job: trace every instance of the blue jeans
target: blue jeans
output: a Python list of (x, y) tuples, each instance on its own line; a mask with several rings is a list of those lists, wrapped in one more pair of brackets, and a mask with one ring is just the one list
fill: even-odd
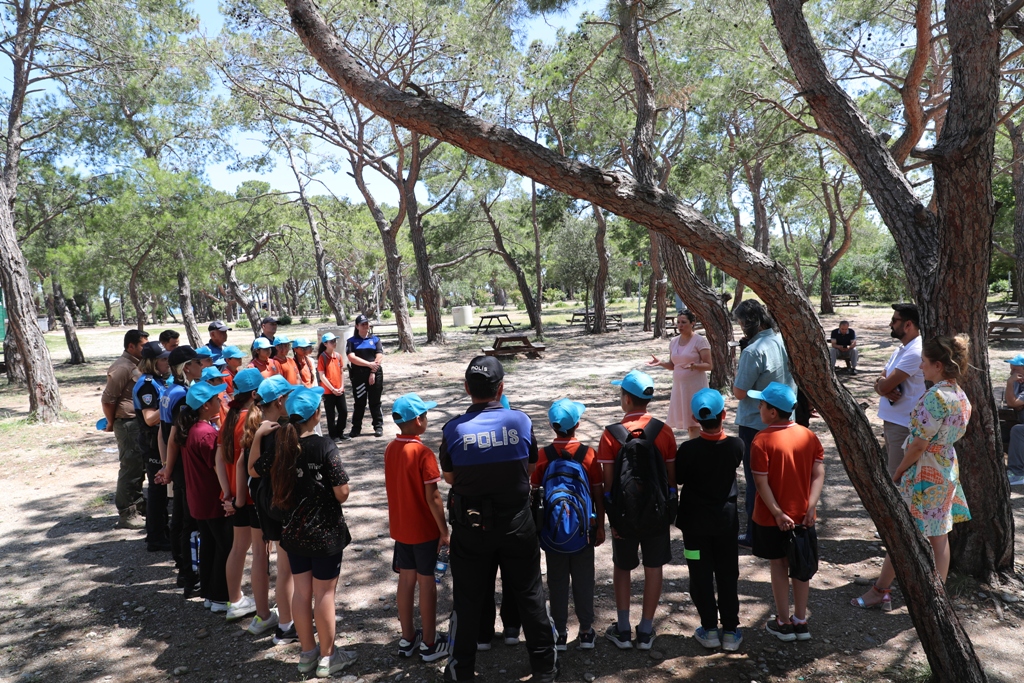
[(1013, 425), (1010, 431), (1010, 437), (1008, 449), (1008, 459), (1007, 468), (1010, 474), (1014, 476), (1024, 476), (1024, 424)]
[(752, 541), (752, 517), (756, 494), (756, 488), (750, 466), (750, 451), (752, 442), (760, 430), (744, 426), (738, 426), (738, 436), (744, 442), (743, 463), (744, 475), (746, 484), (745, 493), (745, 507), (747, 523), (745, 529), (744, 536), (748, 541)]

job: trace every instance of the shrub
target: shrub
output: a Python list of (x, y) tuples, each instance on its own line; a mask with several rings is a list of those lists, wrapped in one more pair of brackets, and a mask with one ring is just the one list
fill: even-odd
[(563, 290), (555, 288), (544, 289), (544, 300), (551, 302), (560, 302), (566, 300), (566, 295)]
[(567, 308), (568, 304), (564, 301), (560, 301), (555, 304), (554, 303), (554, 308)]
[(292, 324), (292, 319), (289, 314), (285, 313), (278, 317), (278, 325), (282, 326), (286, 326)]
[(329, 317), (325, 315), (324, 315), (319, 318), (319, 321), (321, 324), (330, 322), (329, 321)]
[(380, 313), (380, 318), (383, 320), (389, 320), (393, 318), (393, 313), (390, 309), (386, 309)]
[(300, 319), (300, 324), (305, 325), (311, 324), (310, 323), (310, 319), (306, 316), (302, 316)]

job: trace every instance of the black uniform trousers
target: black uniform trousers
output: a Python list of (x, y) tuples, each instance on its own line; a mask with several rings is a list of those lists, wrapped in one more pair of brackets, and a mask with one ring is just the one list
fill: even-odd
[[(494, 636), (496, 609), (494, 598), (497, 574), (499, 565), (496, 561), (489, 573), (489, 592), (485, 590), (484, 603), (482, 607), (478, 637), (478, 643), (490, 643)], [(505, 588), (505, 570), (502, 568), (503, 584), (500, 612), (502, 624), (502, 629), (512, 629), (519, 631), (522, 625), (517, 602)]]
[(369, 384), (370, 370), (365, 367), (353, 365), (349, 368), (354, 398), (354, 405), (352, 419), (352, 435), (357, 435), (361, 433), (362, 423), (368, 401), (369, 403), (372, 424), (374, 428), (383, 428), (383, 419), (381, 407), (381, 401), (383, 386), (383, 374), (382, 369), (378, 368), (373, 386)]
[(184, 467), (179, 458), (172, 475), (173, 487), (171, 530), (172, 557), (186, 587), (192, 586), (198, 582), (198, 575), (192, 570), (191, 551), (191, 536), (193, 532), (198, 531), (198, 524), (192, 517), (189, 510), (186, 494)]
[(154, 477), (163, 468), (158, 452), (151, 452), (146, 455), (146, 469), (148, 482), (147, 495), (146, 539), (148, 548), (154, 550), (165, 549), (170, 545), (167, 485), (154, 483)]
[(328, 436), (332, 439), (339, 439), (347, 426), (347, 403), (345, 394), (337, 395), (328, 392), (324, 394), (323, 399), (324, 410), (326, 418), (328, 430)]
[(540, 564), (540, 548), (532, 517), (528, 512), (518, 517), (524, 521), (512, 530), (501, 528), (485, 531), (453, 523), (450, 552), (453, 587), (453, 608), (449, 628), (450, 655), (444, 672), (445, 681), (474, 680), (478, 635), (481, 631), (481, 615), (489, 609), (493, 616), (494, 595), (493, 568), (500, 564), (502, 571), (504, 601), (515, 600), (521, 619), (532, 672), (553, 680), (556, 663), (554, 627), (547, 613)]
[[(724, 631), (735, 631), (739, 624), (738, 578), (739, 574), (738, 563), (737, 524), (724, 533), (715, 535), (695, 534), (684, 534), (685, 553), (690, 579), (690, 592), (691, 598), (700, 616), (702, 627), (708, 630), (718, 628), (719, 618)], [(717, 582), (717, 602), (715, 587)]]

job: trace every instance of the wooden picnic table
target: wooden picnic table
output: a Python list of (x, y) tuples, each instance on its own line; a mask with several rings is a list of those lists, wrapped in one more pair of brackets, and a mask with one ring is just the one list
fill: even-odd
[(486, 355), (493, 356), (512, 356), (518, 353), (525, 353), (528, 358), (540, 358), (542, 353), (547, 346), (531, 342), (527, 335), (521, 334), (514, 335), (502, 335), (496, 336), (493, 347), (484, 347), (480, 350)]
[(998, 320), (1003, 320), (1004, 318), (1015, 317), (1019, 316), (1019, 310), (1015, 304), (1011, 304), (1010, 308), (991, 311), (993, 315), (998, 316)]
[[(592, 326), (595, 320), (595, 315), (594, 311), (589, 310), (574, 311), (569, 322), (570, 326), (581, 324), (588, 326)], [(622, 314), (616, 314), (606, 313), (605, 318), (608, 330), (619, 330), (622, 326)]]
[(832, 301), (834, 306), (859, 306), (861, 302), (859, 295), (847, 294), (832, 294)]
[[(666, 331), (671, 331), (678, 334), (678, 330), (676, 322), (677, 320), (677, 316), (665, 316), (665, 327)], [(704, 329), (701, 321), (696, 321), (693, 325), (693, 329), (696, 331)]]
[(507, 313), (486, 313), (480, 315), (478, 323), (474, 329), (474, 333), (489, 332), (494, 327), (500, 328), (504, 332), (512, 332), (516, 329), (509, 317)]
[(1024, 339), (1024, 318), (1004, 318), (1004, 319), (989, 322), (988, 327), (988, 335), (990, 341), (1012, 340), (1019, 340)]

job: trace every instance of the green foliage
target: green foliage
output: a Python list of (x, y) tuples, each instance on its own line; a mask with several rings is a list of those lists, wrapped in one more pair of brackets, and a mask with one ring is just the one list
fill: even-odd
[(562, 289), (554, 288), (548, 288), (544, 290), (544, 300), (547, 302), (560, 302), (566, 300), (566, 293)]
[(285, 313), (277, 317), (279, 326), (287, 326), (292, 324), (292, 318), (289, 314)]
[(393, 312), (389, 309), (381, 310), (380, 317), (382, 320), (391, 320), (394, 316)]
[(907, 300), (909, 295), (904, 269), (894, 242), (890, 238), (874, 253), (851, 254), (842, 260), (833, 272), (831, 284), (834, 293), (859, 295), (862, 299), (875, 301), (890, 302)]

